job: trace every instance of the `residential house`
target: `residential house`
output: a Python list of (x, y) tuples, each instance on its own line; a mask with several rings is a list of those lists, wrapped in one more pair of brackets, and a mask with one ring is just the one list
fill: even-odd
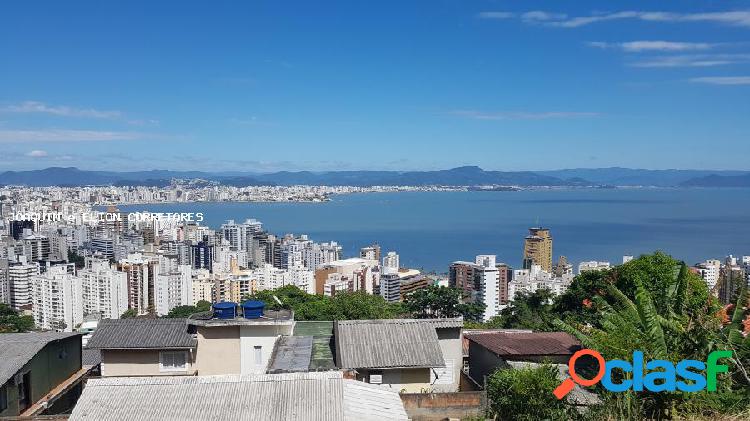
[(54, 415), (67, 412), (75, 403), (81, 389), (81, 381), (88, 372), (82, 367), (81, 356), (81, 334), (75, 333), (41, 332), (43, 333), (8, 333), (0, 334), (0, 417), (21, 416), (30, 416), (44, 414)]
[(463, 318), (455, 319), (399, 319), (377, 320), (347, 320), (334, 322), (336, 364), (339, 368), (352, 371), (357, 379), (368, 383), (386, 385), (393, 390), (408, 392), (437, 391), (444, 392), (453, 392), (458, 390), (462, 357), (461, 333)]
[(190, 332), (186, 319), (105, 319), (100, 322), (96, 330), (88, 342), (87, 349), (100, 351), (101, 373), (102, 377), (121, 376), (173, 376), (196, 375), (195, 363), (197, 340)]
[(465, 335), (468, 341), (468, 351), (469, 375), (478, 385), (483, 385), (485, 377), (489, 377), (497, 368), (513, 368), (512, 362), (540, 363), (545, 362), (560, 364), (567, 364), (570, 358), (574, 353), (582, 348), (580, 342), (570, 335), (563, 332), (496, 331), (484, 333), (473, 333)]
[(293, 312), (287, 310), (263, 311), (259, 314), (227, 318), (220, 318), (213, 314), (188, 319), (188, 323), (197, 336), (197, 349), (195, 361), (195, 367), (200, 375), (239, 374), (265, 374), (278, 338), (291, 335), (294, 327)]

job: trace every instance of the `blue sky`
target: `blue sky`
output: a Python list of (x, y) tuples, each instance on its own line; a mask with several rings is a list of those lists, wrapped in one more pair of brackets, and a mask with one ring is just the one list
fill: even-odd
[(435, 169), (469, 164), (497, 170), (533, 170), (581, 167), (697, 168), (750, 170), (747, 158), (750, 126), (750, 1), (605, 2), (515, 1), (350, 1), (320, 2), (299, 1), (209, 2), (4, 1), (0, 9), (0, 170), (74, 166), (85, 169), (141, 170), (154, 169), (237, 171), (380, 169)]

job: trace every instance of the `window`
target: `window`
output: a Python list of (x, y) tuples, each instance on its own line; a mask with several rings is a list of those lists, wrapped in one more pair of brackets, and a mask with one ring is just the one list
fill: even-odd
[(7, 394), (7, 390), (5, 386), (1, 386), (0, 389), (0, 412), (1, 412), (7, 409), (8, 405)]
[(371, 384), (382, 384), (383, 382), (383, 372), (379, 370), (375, 371), (371, 371), (369, 374), (369, 378), (368, 382)]
[(262, 363), (262, 347), (260, 346), (254, 346), (254, 357), (255, 365), (261, 365)]
[(179, 371), (187, 371), (187, 351), (164, 351), (160, 353), (160, 371), (164, 372)]

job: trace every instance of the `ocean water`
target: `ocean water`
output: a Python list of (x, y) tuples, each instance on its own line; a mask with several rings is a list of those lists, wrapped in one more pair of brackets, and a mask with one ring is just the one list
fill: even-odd
[(518, 268), (522, 260), (523, 239), (529, 226), (541, 225), (552, 229), (554, 259), (563, 254), (575, 265), (582, 260), (604, 260), (620, 264), (623, 255), (637, 255), (662, 250), (691, 264), (709, 258), (722, 258), (728, 254), (750, 254), (750, 189), (661, 189), (591, 189), (533, 190), (514, 192), (423, 192), (358, 194), (337, 196), (327, 203), (190, 203), (119, 206), (124, 211), (178, 212), (204, 212), (204, 224), (216, 229), (227, 219), (242, 221), (248, 218), (260, 219), (266, 229), (275, 234), (308, 234), (315, 242), (338, 241), (347, 257), (356, 255), (360, 247), (378, 242), (384, 251), (396, 250), (400, 255), (402, 265), (445, 273), (453, 260), (472, 260), (476, 254), (496, 254), (499, 260)]

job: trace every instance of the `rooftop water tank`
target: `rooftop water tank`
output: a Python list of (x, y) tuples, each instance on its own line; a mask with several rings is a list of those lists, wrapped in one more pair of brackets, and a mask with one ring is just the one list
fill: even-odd
[(243, 312), (245, 319), (255, 319), (260, 318), (263, 314), (263, 310), (266, 304), (262, 301), (256, 301), (250, 300), (242, 303)]
[(233, 302), (221, 302), (213, 304), (213, 317), (220, 319), (232, 319), (236, 317), (236, 308), (237, 304)]

